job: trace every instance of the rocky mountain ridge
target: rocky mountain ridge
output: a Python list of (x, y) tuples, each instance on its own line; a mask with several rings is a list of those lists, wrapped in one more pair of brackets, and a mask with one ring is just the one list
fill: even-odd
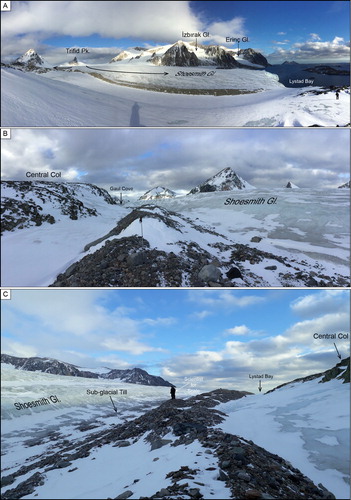
[(320, 383), (325, 383), (329, 381), (334, 379), (343, 380), (342, 384), (343, 383), (350, 383), (350, 356), (342, 360), (338, 363), (332, 368), (320, 373), (313, 374), (308, 376), (295, 379), (293, 381), (282, 384), (266, 392), (266, 394), (270, 393), (276, 390), (291, 384), (299, 383), (303, 383), (317, 378), (321, 378)]
[(224, 191), (250, 189), (255, 188), (239, 176), (229, 167), (223, 169), (213, 176), (205, 181), (201, 184), (193, 188), (188, 194), (207, 193), (205, 192)]
[(148, 374), (145, 370), (138, 368), (120, 370), (116, 369), (111, 369), (106, 373), (96, 373), (69, 363), (64, 362), (51, 358), (32, 357), (28, 358), (15, 357), (5, 354), (1, 354), (1, 363), (11, 364), (17, 369), (28, 371), (47, 373), (57, 375), (101, 379), (119, 379), (127, 383), (152, 386), (163, 386), (170, 387), (172, 384), (166, 381), (161, 377)]
[(72, 220), (80, 218), (100, 215), (96, 208), (91, 206), (98, 202), (114, 205), (118, 203), (107, 191), (92, 184), (84, 183), (57, 182), (43, 181), (1, 181), (1, 188), (2, 193), (1, 204), (2, 232), (34, 226), (40, 226), (44, 222), (54, 224), (58, 218), (67, 217)]
[(172, 198), (176, 196), (175, 192), (167, 188), (161, 186), (157, 186), (157, 187), (151, 189), (145, 192), (139, 199), (140, 200), (156, 200), (168, 198)]
[(337, 187), (340, 188), (350, 188), (350, 179), (349, 181)]

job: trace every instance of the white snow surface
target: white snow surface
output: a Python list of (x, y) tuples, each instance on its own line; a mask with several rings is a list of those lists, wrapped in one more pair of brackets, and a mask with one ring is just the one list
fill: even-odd
[(350, 385), (335, 379), (325, 383), (319, 383), (321, 378), (302, 383), (292, 383), (269, 394), (258, 394), (220, 405), (215, 408), (228, 414), (226, 421), (216, 426), (224, 431), (238, 435), (253, 442), (271, 452), (277, 454), (286, 460), (317, 484), (321, 483), (339, 499), (350, 497)]
[[(53, 375), (12, 369), (3, 363), (1, 367), (2, 383), (2, 460), (3, 476), (18, 470), (21, 466), (60, 449), (62, 439), (68, 439), (72, 443), (97, 431), (109, 430), (114, 426), (131, 420), (169, 398), (169, 388), (144, 386), (129, 384), (116, 380), (111, 381)], [(133, 490), (133, 498), (152, 494), (172, 484), (170, 479), (166, 479), (166, 474), (188, 464), (192, 465), (197, 462), (198, 473), (194, 480), (187, 480), (189, 487), (198, 487), (205, 498), (231, 498), (230, 491), (223, 482), (217, 480), (217, 462), (214, 456), (206, 454), (198, 441), (186, 446), (170, 447), (170, 444), (151, 451), (150, 444), (144, 440), (144, 436), (130, 446), (121, 448), (113, 447), (113, 443), (94, 449), (88, 457), (75, 460), (71, 468), (78, 468), (69, 474), (65, 468), (45, 472), (45, 483), (25, 498), (54, 499), (88, 499), (113, 498), (127, 490)], [(55, 394), (61, 402), (16, 411), (14, 402), (28, 402), (50, 397)], [(127, 389), (127, 395), (111, 395), (117, 409), (117, 416), (113, 409), (108, 394), (87, 395), (87, 391), (116, 390)], [(37, 471), (33, 470), (25, 475), (19, 476), (9, 488), (13, 488)], [(181, 399), (187, 396), (186, 389), (176, 392)], [(169, 433), (163, 437), (174, 441), (177, 437)], [(79, 430), (82, 426), (93, 425), (93, 429)], [(205, 471), (210, 467), (216, 467), (215, 471)], [(202, 482), (204, 486), (196, 485), (194, 481)]]
[[(261, 189), (247, 192), (243, 191), (205, 193), (171, 198), (158, 201), (158, 205), (188, 218), (197, 225), (216, 231), (220, 236), (199, 231), (189, 222), (174, 216), (175, 221), (181, 224), (180, 231), (166, 226), (162, 221), (147, 217), (143, 217), (143, 235), (153, 249), (181, 252), (181, 241), (187, 242), (194, 241), (216, 258), (229, 258), (231, 250), (223, 251), (210, 245), (217, 243), (231, 244), (236, 243), (252, 245), (251, 238), (258, 235), (263, 240), (253, 245), (258, 249), (296, 260), (296, 265), (304, 259), (307, 269), (316, 271), (318, 280), (318, 273), (349, 275), (350, 249), (349, 243), (350, 199), (348, 190), (336, 189), (322, 190), (300, 189), (296, 190), (281, 188), (275, 190)], [(45, 223), (41, 225), (5, 233), (2, 237), (2, 286), (47, 286), (74, 262), (83, 258), (85, 245), (107, 234), (121, 218), (128, 214), (134, 208), (144, 204), (140, 201), (126, 206), (101, 204), (97, 209), (101, 216), (72, 220), (66, 217), (53, 224)], [(286, 270), (280, 262), (265, 259), (261, 264), (245, 263), (245, 269), (261, 276), (268, 286), (281, 286), (278, 273)], [(266, 203), (258, 205), (223, 205), (228, 198), (239, 200), (264, 198)], [(141, 234), (140, 222), (136, 220), (115, 238)], [(102, 246), (104, 242), (90, 248), (88, 253), (92, 253)], [(278, 266), (275, 272), (263, 268), (273, 264)], [(267, 199), (276, 198), (276, 204), (268, 204)]]
[[(303, 95), (303, 88), (286, 88), (278, 82), (277, 76), (262, 70), (237, 69), (217, 70), (208, 66), (191, 68), (161, 67), (140, 62), (131, 66), (127, 61), (101, 65), (93, 70), (81, 66), (75, 70), (65, 70), (51, 71), (41, 74), (24, 72), (9, 68), (2, 69), (2, 127), (25, 126), (163, 126), (216, 126), (248, 127), (263, 126), (344, 126), (350, 122), (350, 90), (342, 90), (338, 102), (333, 93), (315, 95), (309, 92), (318, 88), (308, 87), (309, 94)], [(199, 89), (238, 89), (240, 95), (203, 95), (202, 90), (198, 96)], [(194, 89), (195, 94), (173, 93), (178, 89)], [(123, 71), (148, 72), (152, 75), (123, 73)], [(215, 71), (214, 75), (208, 76), (208, 71)], [(122, 73), (110, 72), (114, 68)], [(179, 72), (190, 73), (182, 77)], [(163, 76), (165, 70), (169, 75)]]
[[(66, 439), (73, 443), (98, 431), (109, 430), (114, 426), (131, 420), (169, 398), (169, 388), (134, 385), (115, 380), (111, 381), (62, 376), (19, 370), (1, 364), (2, 390), (2, 468), (5, 476), (18, 471), (23, 464), (27, 465), (62, 448), (62, 441)], [(349, 384), (342, 384), (339, 379), (322, 384), (316, 379), (305, 383), (292, 383), (269, 394), (258, 394), (218, 405), (217, 409), (227, 414), (225, 421), (218, 425), (222, 430), (249, 440), (288, 461), (316, 484), (321, 483), (338, 498), (349, 498), (349, 455), (350, 401)], [(218, 464), (214, 456), (206, 454), (199, 442), (173, 447), (169, 444), (152, 451), (144, 436), (124, 449), (113, 447), (112, 443), (95, 448), (88, 457), (76, 459), (68, 469), (55, 469), (44, 473), (45, 483), (23, 498), (56, 499), (114, 498), (128, 489), (133, 491), (133, 498), (151, 495), (172, 483), (165, 475), (185, 465), (191, 466), (197, 461), (196, 468), (200, 469), (194, 480), (205, 485), (201, 486), (188, 479), (189, 487), (199, 488), (205, 498), (231, 498), (229, 489), (217, 477)], [(14, 404), (49, 398), (51, 394), (57, 396), (60, 402), (28, 409), (15, 410)], [(118, 409), (115, 415), (108, 394), (99, 395), (100, 390), (113, 391), (127, 388), (127, 395), (111, 395)], [(19, 476), (9, 488), (15, 487), (24, 479), (34, 474), (35, 469), (24, 476)], [(163, 437), (173, 441), (177, 438), (170, 433)], [(183, 399), (187, 396), (180, 388), (178, 396)], [(97, 390), (98, 394), (88, 394), (87, 390)], [(205, 471), (210, 467), (215, 467), (215, 471)]]

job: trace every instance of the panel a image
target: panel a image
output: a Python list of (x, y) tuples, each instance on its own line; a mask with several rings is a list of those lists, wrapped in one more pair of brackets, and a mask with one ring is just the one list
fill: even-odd
[(349, 245), (350, 202), (349, 135), (348, 130), (213, 130), (209, 129), (177, 130), (12, 130), (11, 140), (2, 140), (2, 286), (102, 287), (264, 287), (268, 286), (349, 287), (350, 250)]
[(20, 126), (147, 127), (151, 126), (174, 127), (202, 126), (221, 127), (271, 127), (350, 126), (350, 89), (349, 2), (303, 2), (288, 1), (278, 2), (247, 1), (229, 2), (134, 2), (130, 1), (106, 2), (86, 2), (83, 9), (81, 2), (11, 2), (11, 10), (2, 13), (2, 127)]

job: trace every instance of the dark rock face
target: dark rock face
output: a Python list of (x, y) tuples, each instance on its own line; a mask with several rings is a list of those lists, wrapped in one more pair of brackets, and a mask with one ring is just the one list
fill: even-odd
[(260, 65), (265, 67), (269, 65), (268, 61), (267, 60), (261, 53), (257, 52), (250, 48), (246, 49), (240, 50), (240, 56), (254, 64)]
[(165, 52), (163, 56), (159, 58), (152, 58), (151, 61), (158, 65), (171, 66), (182, 66), (180, 67), (189, 66), (199, 66), (200, 62), (194, 52), (190, 52), (184, 44), (180, 42), (180, 43), (177, 42)]
[(118, 378), (125, 381), (125, 382), (153, 386), (163, 386), (170, 387), (173, 385), (166, 381), (161, 377), (148, 374), (145, 370), (138, 368), (133, 369), (119, 370), (112, 369), (109, 373), (102, 375), (103, 378), (110, 379), (114, 379)]
[(164, 386), (171, 387), (172, 385), (161, 377), (150, 375), (144, 370), (137, 368), (122, 370), (111, 369), (108, 373), (100, 374), (94, 373), (87, 370), (83, 370), (77, 366), (50, 358), (41, 358), (37, 357), (27, 358), (21, 358), (12, 356), (5, 354), (1, 354), (1, 362), (13, 365), (18, 369), (29, 371), (40, 371), (40, 372), (66, 376), (70, 376), (100, 379), (120, 379), (128, 383), (152, 386)]
[(76, 220), (83, 217), (98, 216), (97, 210), (86, 205), (80, 198), (81, 195), (80, 190), (84, 185), (84, 190), (88, 191), (92, 197), (102, 198), (108, 204), (116, 204), (116, 201), (111, 197), (107, 191), (91, 184), (75, 183), (63, 183), (43, 181), (2, 181), (1, 185), (4, 193), (6, 193), (6, 188), (10, 188), (13, 193), (11, 197), (4, 195), (1, 200), (2, 231), (11, 231), (15, 229), (20, 229), (35, 225), (39, 226), (46, 222), (53, 224), (56, 222), (55, 217), (50, 212), (52, 208), (57, 208), (63, 216), (67, 216), (72, 220)]
[(232, 279), (241, 278), (242, 280), (242, 275), (239, 269), (235, 267), (232, 267), (226, 274), (228, 278), (228, 279)]
[(347, 182), (340, 186), (337, 187), (339, 188), (349, 188), (350, 190), (350, 181)]
[(228, 168), (223, 169), (213, 176), (191, 190), (188, 194), (192, 194), (208, 192), (219, 191), (229, 191), (235, 189), (245, 189), (247, 186), (246, 181), (242, 180), (230, 167), (226, 167)]
[(85, 372), (80, 370), (75, 366), (71, 364), (62, 362), (54, 359), (48, 358), (33, 357), (31, 358), (21, 358), (3, 354), (1, 354), (1, 362), (10, 364), (21, 370), (30, 371), (38, 371), (52, 374), (68, 376), (74, 376), (94, 378), (98, 378), (98, 375), (90, 372)]
[(232, 55), (222, 48), (218, 46), (209, 46), (205, 51), (206, 55), (210, 56), (215, 63), (221, 68), (225, 68), (227, 69), (240, 67), (237, 62)]

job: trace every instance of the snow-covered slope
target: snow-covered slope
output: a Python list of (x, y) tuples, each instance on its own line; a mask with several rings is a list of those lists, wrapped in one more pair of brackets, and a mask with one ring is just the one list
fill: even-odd
[(176, 196), (175, 192), (167, 188), (159, 186), (156, 187), (149, 190), (143, 195), (138, 199), (143, 200), (155, 200), (168, 198), (172, 198)]
[(39, 226), (45, 223), (53, 224), (58, 221), (68, 218), (74, 220), (81, 218), (101, 215), (98, 210), (100, 206), (116, 204), (115, 200), (105, 190), (91, 184), (83, 183), (72, 183), (66, 182), (58, 183), (47, 181), (1, 181), (1, 194), (2, 232), (25, 228), (31, 226)]
[[(348, 89), (341, 90), (339, 101), (335, 101), (335, 93), (309, 87), (308, 93), (294, 88), (285, 88), (278, 80), (278, 76), (267, 72), (244, 69), (215, 70), (209, 76), (206, 68), (196, 69), (196, 75), (183, 76), (176, 67), (167, 67), (168, 75), (147, 63), (139, 65), (135, 71), (148, 74), (110, 73), (103, 70), (111, 68), (111, 64), (101, 65), (98, 71), (79, 67), (79, 71), (68, 70), (52, 71), (41, 74), (18, 71), (8, 68), (1, 68), (2, 93), (2, 127), (21, 126), (185, 126), (251, 126), (346, 126), (350, 121), (350, 95)], [(116, 63), (118, 71), (130, 71), (130, 64), (122, 62)]]
[(225, 423), (218, 425), (223, 431), (235, 433), (256, 443), (272, 453), (277, 453), (300, 470), (317, 484), (321, 483), (338, 498), (348, 498), (350, 492), (349, 449), (350, 437), (350, 386), (335, 378), (326, 383), (318, 383), (322, 380), (322, 376), (306, 382), (301, 381), (288, 384), (268, 394), (260, 394), (220, 405), (218, 409), (228, 414)]
[[(349, 498), (349, 385), (335, 379), (323, 384), (317, 379), (285, 386), (270, 394), (251, 395), (246, 391), (220, 389), (188, 398), (180, 390), (176, 401), (169, 401), (169, 388), (140, 386), (131, 384), (12, 370), (4, 365), (2, 373), (2, 453), (4, 498), (76, 499), (123, 498), (201, 498), (210, 499), (250, 498), (315, 499), (331, 498), (330, 491), (338, 498)], [(111, 394), (116, 408), (115, 413), (110, 400)]]
[(240, 177), (229, 167), (222, 170), (213, 176), (191, 190), (188, 194), (204, 193), (208, 192), (221, 191), (227, 191), (249, 189), (256, 189), (246, 181)]

